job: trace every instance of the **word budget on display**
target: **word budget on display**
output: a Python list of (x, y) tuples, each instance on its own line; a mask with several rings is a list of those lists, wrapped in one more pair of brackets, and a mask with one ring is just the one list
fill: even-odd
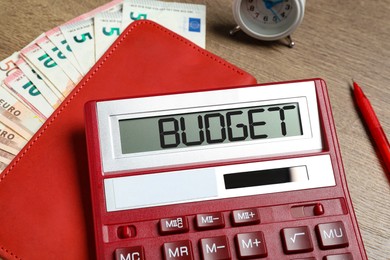
[(0, 62), (0, 172), (5, 169), (12, 160), (21, 150), (62, 102), (129, 24), (136, 20), (147, 19), (154, 21), (181, 35), (203, 48), (205, 47), (205, 22), (206, 10), (204, 5), (146, 0), (114, 0), (42, 34), (24, 48)]

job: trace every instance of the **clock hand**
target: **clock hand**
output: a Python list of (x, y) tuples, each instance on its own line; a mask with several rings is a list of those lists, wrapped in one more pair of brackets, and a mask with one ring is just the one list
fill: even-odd
[(279, 4), (283, 2), (283, 0), (271, 1), (273, 0), (263, 0), (264, 3), (267, 9), (270, 9), (274, 7), (274, 6)]
[(279, 3), (279, 1), (277, 2), (273, 2), (269, 0), (263, 0), (263, 2), (266, 8), (271, 11), (274, 16), (280, 21), (281, 21), (281, 18), (280, 18), (278, 13), (274, 11), (276, 10), (273, 9), (273, 6)]

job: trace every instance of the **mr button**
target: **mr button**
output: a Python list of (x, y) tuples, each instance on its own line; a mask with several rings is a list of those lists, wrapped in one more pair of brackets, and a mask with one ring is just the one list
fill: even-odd
[(182, 241), (164, 243), (163, 249), (164, 259), (167, 260), (194, 260), (193, 255), (191, 243), (189, 240), (184, 240)]

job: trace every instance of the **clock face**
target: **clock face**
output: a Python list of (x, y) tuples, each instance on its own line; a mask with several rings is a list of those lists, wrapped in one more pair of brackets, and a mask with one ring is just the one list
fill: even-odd
[(305, 0), (234, 0), (233, 9), (233, 14), (236, 21), (241, 29), (250, 36), (263, 40), (277, 40), (288, 36), (296, 29), (303, 19)]
[(289, 16), (292, 12), (294, 8), (290, 0), (249, 0), (245, 1), (244, 0), (246, 7), (249, 16), (257, 22), (261, 24), (265, 24), (270, 25), (282, 23), (286, 22)]

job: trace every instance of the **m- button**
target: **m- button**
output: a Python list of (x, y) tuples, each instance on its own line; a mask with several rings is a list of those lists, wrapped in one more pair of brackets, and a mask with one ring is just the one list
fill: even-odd
[(203, 260), (230, 260), (231, 258), (230, 250), (229, 248), (229, 244), (226, 236), (219, 236), (217, 237), (205, 238), (200, 240), (200, 245), (201, 249), (202, 257)]

